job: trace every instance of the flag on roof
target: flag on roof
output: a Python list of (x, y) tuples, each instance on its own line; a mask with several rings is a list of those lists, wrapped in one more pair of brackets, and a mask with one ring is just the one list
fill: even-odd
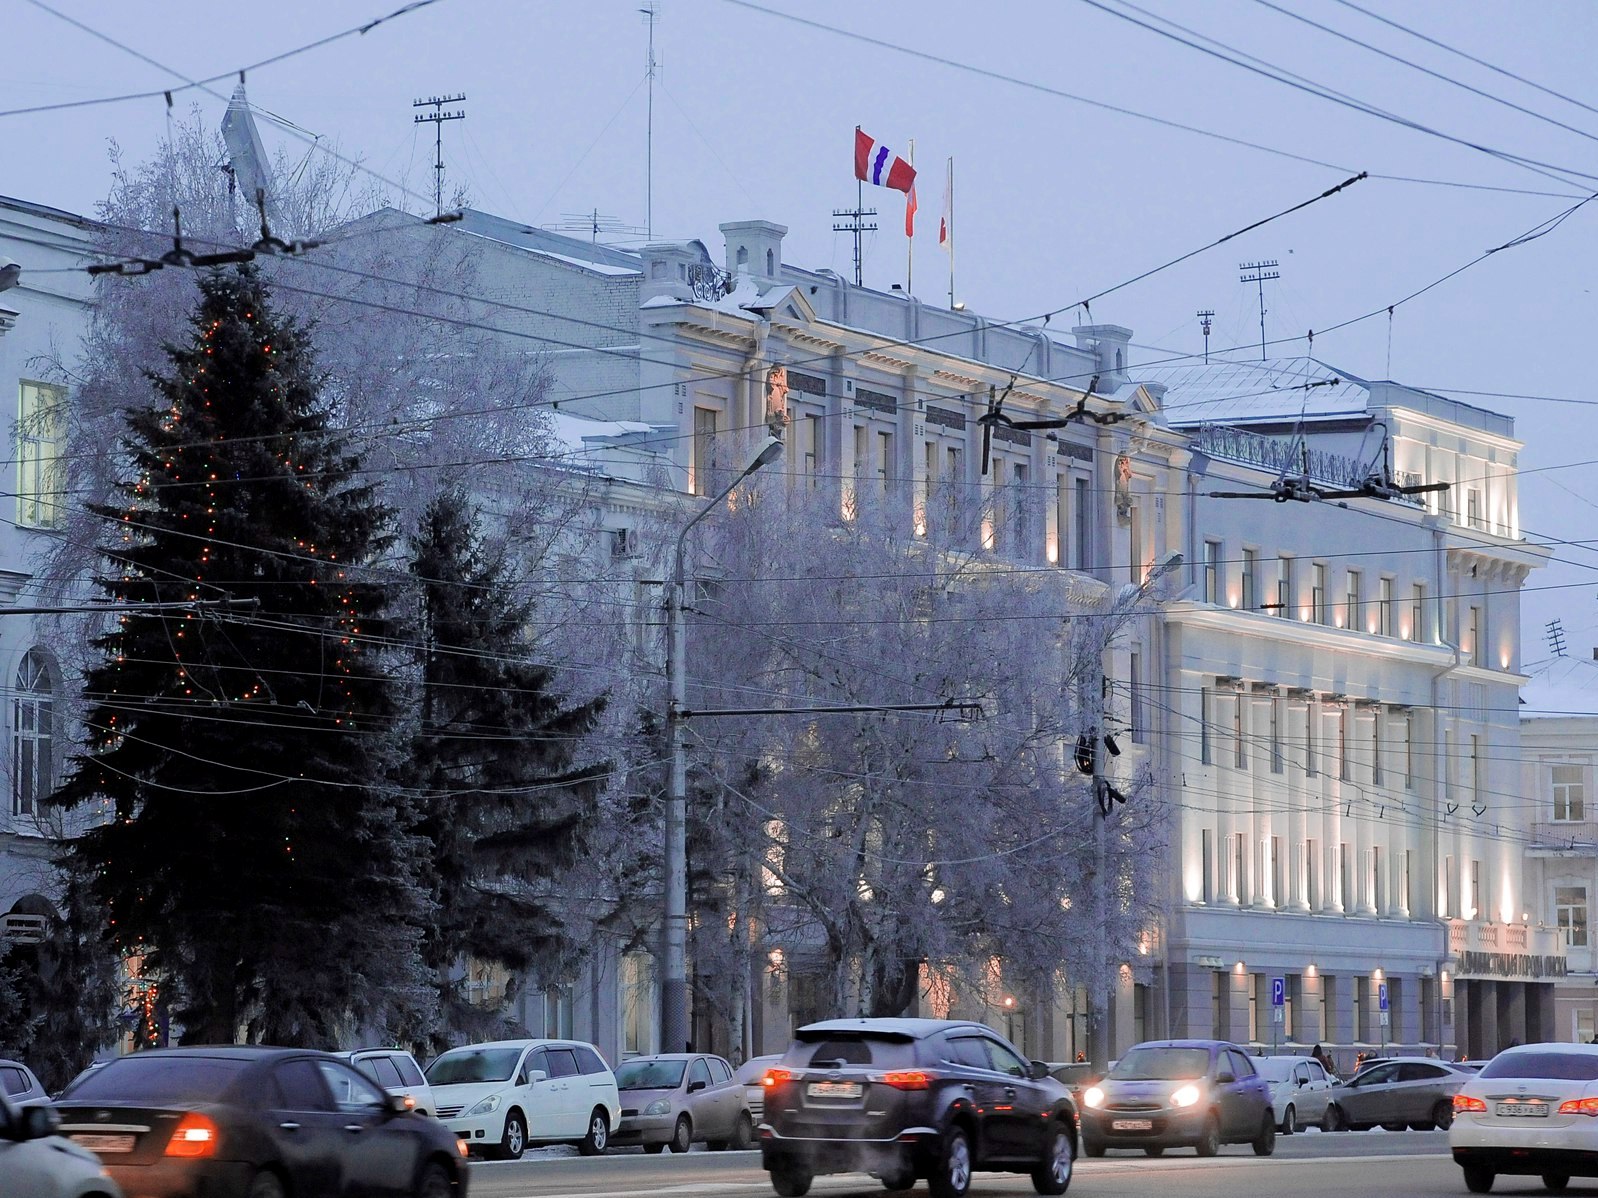
[(857, 125), (855, 133), (855, 172), (857, 179), (874, 185), (911, 193), (917, 173), (910, 164), (891, 150), (866, 134)]
[(951, 157), (948, 161), (948, 166), (938, 232), (938, 248), (952, 254), (953, 198), (953, 170)]

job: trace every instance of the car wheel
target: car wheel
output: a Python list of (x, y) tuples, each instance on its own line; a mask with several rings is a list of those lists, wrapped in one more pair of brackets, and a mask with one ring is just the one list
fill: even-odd
[(578, 1146), (581, 1155), (590, 1156), (603, 1154), (608, 1146), (609, 1124), (607, 1115), (603, 1109), (596, 1107), (590, 1114), (587, 1133)]
[(452, 1198), (454, 1190), (450, 1177), (443, 1167), (436, 1163), (430, 1163), (424, 1169), (415, 1191), (416, 1198)]
[(673, 1134), (668, 1146), (673, 1153), (685, 1153), (689, 1151), (692, 1143), (692, 1128), (690, 1118), (686, 1114), (679, 1116), (674, 1128)]
[(810, 1190), (814, 1175), (808, 1168), (802, 1165), (791, 1163), (775, 1167), (771, 1171), (770, 1176), (774, 1192), (781, 1198), (801, 1198)]
[(1106, 1146), (1103, 1140), (1092, 1137), (1084, 1132), (1082, 1139), (1082, 1152), (1085, 1156), (1095, 1158), (1104, 1157)]
[(1452, 1101), (1439, 1101), (1434, 1108), (1432, 1114), (1432, 1122), (1437, 1129), (1448, 1130), (1452, 1125), (1454, 1114)]
[(729, 1143), (730, 1148), (737, 1151), (744, 1151), (749, 1149), (753, 1142), (753, 1125), (749, 1113), (741, 1113), (734, 1129), (733, 1135)]
[(1165, 1145), (1152, 1144), (1144, 1146), (1144, 1151), (1147, 1156), (1154, 1157), (1158, 1157), (1162, 1156), (1165, 1150)]
[(1570, 1180), (1569, 1175), (1561, 1174), (1546, 1173), (1541, 1175), (1541, 1179), (1546, 1190), (1553, 1193), (1562, 1193), (1568, 1188)]
[(1321, 1128), (1323, 1132), (1337, 1132), (1345, 1129), (1345, 1125), (1340, 1108), (1335, 1104), (1329, 1104), (1324, 1111), (1321, 1122)]
[(1205, 1120), (1199, 1139), (1195, 1146), (1197, 1155), (1203, 1157), (1212, 1157), (1218, 1154), (1221, 1144), (1221, 1139), (1219, 1122), (1215, 1114), (1211, 1113)]
[(249, 1198), (285, 1198), (285, 1192), (281, 1179), (274, 1173), (263, 1171), (255, 1175), (251, 1182), (247, 1194)]
[(1479, 1165), (1464, 1165), (1463, 1174), (1466, 1187), (1469, 1192), (1476, 1193), (1487, 1193), (1491, 1191), (1497, 1175), (1491, 1170)]
[(886, 1190), (894, 1192), (912, 1190), (916, 1179), (913, 1171), (905, 1170), (900, 1172), (893, 1172), (882, 1174), (879, 1179)]
[(499, 1152), (502, 1159), (511, 1160), (519, 1160), (525, 1151), (527, 1140), (527, 1133), (523, 1114), (518, 1110), (514, 1109), (507, 1114)]
[(662, 1153), (666, 1149), (666, 1144), (662, 1143), (646, 1143), (643, 1146), (644, 1153), (653, 1155)]
[(1074, 1166), (1074, 1155), (1071, 1132), (1065, 1124), (1055, 1124), (1051, 1130), (1047, 1157), (1032, 1172), (1032, 1182), (1037, 1193), (1045, 1195), (1064, 1195), (1070, 1184)]
[(964, 1198), (970, 1187), (972, 1168), (972, 1154), (969, 1136), (963, 1127), (953, 1126), (946, 1134), (939, 1160), (928, 1180), (929, 1190), (933, 1198)]
[(1275, 1122), (1270, 1111), (1268, 1109), (1263, 1116), (1259, 1134), (1251, 1143), (1255, 1155), (1263, 1157), (1273, 1155), (1276, 1145), (1277, 1131)]
[(1292, 1136), (1297, 1131), (1296, 1114), (1295, 1106), (1289, 1104), (1286, 1109), (1280, 1127), (1281, 1134)]

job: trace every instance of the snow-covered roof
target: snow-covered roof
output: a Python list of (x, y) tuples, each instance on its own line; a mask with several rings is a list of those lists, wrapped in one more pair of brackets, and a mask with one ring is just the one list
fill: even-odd
[(562, 412), (555, 411), (548, 414), (551, 434), (560, 449), (569, 453), (579, 454), (602, 445), (621, 443), (654, 432), (653, 426), (643, 422), (598, 420)]
[(1598, 661), (1576, 656), (1550, 658), (1534, 667), (1528, 667), (1529, 680), (1521, 691), (1521, 716), (1528, 719), (1576, 716), (1598, 716)]
[(1166, 388), (1161, 406), (1172, 425), (1224, 424), (1233, 425), (1291, 420), (1319, 421), (1365, 415), (1369, 396), (1363, 381), (1307, 356), (1263, 361), (1216, 360), (1206, 363), (1131, 368), (1127, 371), (1137, 382), (1161, 384)]
[(601, 274), (616, 276), (638, 275), (642, 273), (641, 258), (635, 253), (509, 220), (479, 210), (467, 208), (456, 226), (465, 232)]

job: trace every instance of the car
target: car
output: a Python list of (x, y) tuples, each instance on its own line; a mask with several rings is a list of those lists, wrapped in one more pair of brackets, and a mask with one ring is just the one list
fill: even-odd
[(50, 1097), (37, 1077), (23, 1062), (0, 1058), (0, 1091), (17, 1106), (48, 1105)]
[(407, 1105), (418, 1114), (429, 1115), (436, 1113), (436, 1108), (430, 1087), (414, 1057), (407, 1051), (395, 1048), (373, 1048), (348, 1051), (339, 1054), (383, 1089), (400, 1095), (408, 1100)]
[(786, 1053), (765, 1073), (764, 1121), (759, 1131), (762, 1161), (777, 1195), (792, 1198), (806, 1194), (817, 1174), (864, 1171), (875, 1176), (890, 1190), (905, 1189), (925, 1177), (935, 1198), (959, 1198), (968, 1192), (974, 1170), (1028, 1174), (1039, 1194), (1062, 1195), (1071, 1182), (1078, 1143), (1078, 1113), (1065, 1086), (1048, 1076), (1045, 1064), (1027, 1059), (993, 1030), (976, 1022), (907, 1018), (850, 1018), (801, 1026)]
[(1131, 1047), (1101, 1079), (1083, 1092), (1082, 1149), (1087, 1156), (1102, 1156), (1108, 1148), (1139, 1148), (1154, 1157), (1173, 1147), (1193, 1147), (1199, 1156), (1215, 1156), (1225, 1143), (1250, 1143), (1258, 1156), (1273, 1154), (1278, 1130), (1268, 1084), (1241, 1047), (1226, 1041), (1188, 1039), (1145, 1042)]
[(1474, 1075), (1468, 1075), (1452, 1099), (1454, 1119), (1448, 1135), (1453, 1160), (1462, 1168), (1466, 1188), (1473, 1193), (1489, 1193), (1498, 1175), (1539, 1175), (1546, 1190), (1557, 1193), (1566, 1189), (1572, 1176), (1598, 1177), (1598, 1044), (1537, 1043), (1503, 1050)]
[(1279, 1133), (1291, 1135), (1300, 1127), (1323, 1123), (1333, 1088), (1339, 1083), (1315, 1059), (1302, 1056), (1265, 1056), (1252, 1058), (1257, 1070), (1270, 1086), (1272, 1107)]
[(1332, 1091), (1324, 1125), (1327, 1130), (1365, 1130), (1379, 1125), (1389, 1131), (1447, 1129), (1452, 1121), (1454, 1094), (1471, 1074), (1451, 1063), (1424, 1057), (1394, 1057), (1365, 1068)]
[(615, 1077), (593, 1045), (576, 1041), (545, 1039), (520, 1039), (480, 1043), (449, 1049), (430, 1062), (425, 1074), (434, 1096), (437, 1117), (472, 1150), (496, 1159), (518, 1160), (530, 1144), (573, 1144), (585, 1155), (602, 1154), (619, 1122), (621, 1109)]
[(746, 1102), (753, 1123), (757, 1126), (763, 1121), (764, 1101), (764, 1089), (763, 1080), (766, 1070), (781, 1059), (781, 1054), (763, 1054), (748, 1059), (735, 1070), (734, 1080), (745, 1086)]
[(683, 1053), (639, 1057), (623, 1062), (615, 1072), (622, 1103), (621, 1120), (610, 1141), (615, 1146), (642, 1145), (646, 1152), (658, 1153), (668, 1147), (675, 1153), (687, 1152), (693, 1142), (704, 1141), (711, 1150), (747, 1150), (752, 1144), (752, 1122), (743, 1085), (735, 1082), (730, 1064), (719, 1056)]
[(419, 1117), (335, 1055), (310, 1049), (231, 1045), (146, 1050), (116, 1058), (76, 1079), (56, 1101), (62, 1134), (95, 1154), (121, 1189), (138, 1198), (278, 1198), (339, 1192), (385, 1198), (466, 1198), (468, 1176), (463, 1148), (437, 1120)]
[(0, 1094), (0, 1176), (6, 1178), (4, 1192), (14, 1198), (123, 1198), (123, 1191), (107, 1172), (98, 1157), (57, 1134), (60, 1118), (50, 1105), (19, 1106)]

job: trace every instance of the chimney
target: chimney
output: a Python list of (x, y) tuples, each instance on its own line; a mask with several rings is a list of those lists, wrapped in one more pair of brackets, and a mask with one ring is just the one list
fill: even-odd
[(1100, 392), (1110, 392), (1126, 384), (1128, 380), (1126, 365), (1127, 350), (1133, 331), (1125, 327), (1106, 324), (1074, 327), (1072, 331), (1076, 338), (1078, 348), (1095, 354), (1099, 379)]
[(742, 273), (764, 288), (778, 283), (782, 265), (782, 241), (788, 228), (771, 222), (755, 220), (724, 223), (719, 226), (725, 238), (726, 246), (725, 268), (735, 278)]

